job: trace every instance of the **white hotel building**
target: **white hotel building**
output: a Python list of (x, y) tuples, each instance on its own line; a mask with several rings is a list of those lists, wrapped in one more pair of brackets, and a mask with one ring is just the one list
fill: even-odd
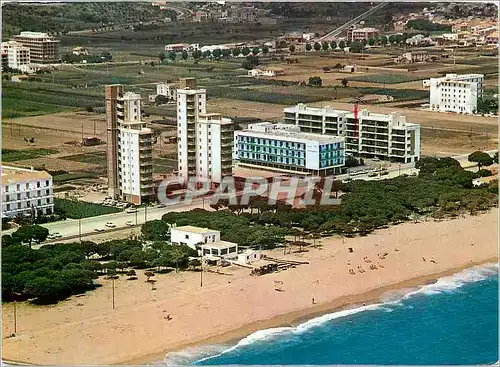
[(483, 96), (484, 74), (468, 74), (464, 75), (450, 74), (446, 74), (446, 76), (441, 78), (431, 78), (427, 84), (430, 86), (430, 108), (432, 111), (461, 113), (470, 114), (475, 113), (477, 109), (477, 100)]
[(141, 98), (139, 94), (129, 92), (123, 93), (123, 85), (107, 85), (106, 91), (107, 132), (108, 136), (108, 190), (111, 197), (129, 202), (138, 205), (154, 197), (152, 155), (153, 134), (151, 129), (147, 128), (145, 123), (141, 121)]
[(299, 127), (285, 124), (275, 124), (268, 122), (250, 124), (246, 130), (234, 132), (235, 138), (235, 158), (240, 166), (292, 173), (301, 173), (307, 175), (321, 176), (340, 173), (341, 168), (345, 162), (344, 138), (336, 136), (323, 136), (315, 134), (303, 133)]
[(301, 132), (331, 136), (345, 137), (345, 148), (346, 154), (369, 158), (376, 158), (404, 163), (416, 162), (420, 157), (420, 128), (418, 124), (408, 123), (405, 117), (397, 113), (385, 114), (370, 113), (367, 109), (359, 110), (356, 123), (354, 111), (336, 110), (329, 107), (319, 108), (308, 107), (303, 104), (298, 104), (297, 106), (284, 108), (284, 123), (299, 126)]
[(177, 90), (178, 150), (178, 166), (179, 176), (186, 180), (193, 177), (211, 180), (214, 183), (220, 183), (223, 177), (232, 175), (232, 152), (234, 132), (232, 119), (223, 118), (218, 114), (206, 114), (206, 89), (197, 89), (195, 78), (180, 79), (180, 86)]
[(48, 172), (7, 166), (3, 165), (1, 174), (2, 180), (2, 217), (12, 218), (19, 215), (27, 215), (50, 214), (54, 213), (54, 207), (52, 181), (52, 177)]

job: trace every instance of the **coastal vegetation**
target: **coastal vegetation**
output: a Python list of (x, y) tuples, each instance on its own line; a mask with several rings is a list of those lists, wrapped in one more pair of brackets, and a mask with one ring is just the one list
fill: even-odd
[[(155, 242), (148, 246), (144, 246), (140, 241), (122, 240), (116, 240), (98, 244), (88, 241), (77, 243), (66, 243), (42, 246), (39, 250), (31, 249), (29, 245), (30, 241), (39, 241), (49, 233), (45, 228), (36, 226), (25, 226), (20, 233), (16, 232), (11, 236), (5, 234), (2, 238), (2, 298), (7, 301), (32, 299), (34, 303), (41, 304), (54, 303), (76, 294), (95, 289), (99, 284), (93, 281), (101, 276), (113, 277), (121, 275), (129, 277), (128, 279), (137, 279), (135, 269), (151, 269), (157, 272), (164, 272), (172, 270), (187, 269), (198, 265), (189, 261), (189, 256), (197, 256), (197, 252), (186, 246), (173, 246), (165, 242)], [(40, 235), (40, 228), (48, 232)], [(149, 277), (154, 276), (154, 272), (150, 270)]]
[(334, 183), (334, 191), (341, 193), (341, 204), (332, 206), (316, 205), (300, 208), (293, 208), (289, 205), (280, 204), (273, 206), (267, 204), (267, 198), (255, 198), (246, 206), (223, 204), (212, 207), (219, 210), (214, 212), (197, 209), (187, 212), (165, 214), (162, 219), (170, 224), (204, 226), (221, 231), (221, 239), (234, 242), (242, 246), (271, 248), (279, 245), (286, 234), (293, 233), (293, 228), (302, 228), (306, 233), (324, 235), (336, 234), (348, 236), (365, 235), (378, 228), (426, 216), (438, 219), (457, 216), (463, 214), (476, 214), (497, 205), (498, 197), (497, 181), (477, 188), (473, 187), (472, 180), (482, 175), (464, 170), (457, 161), (451, 158), (440, 158), (426, 157), (416, 163), (421, 172), (417, 177), (405, 176), (379, 181), (370, 181), (356, 180), (346, 184), (338, 182)]

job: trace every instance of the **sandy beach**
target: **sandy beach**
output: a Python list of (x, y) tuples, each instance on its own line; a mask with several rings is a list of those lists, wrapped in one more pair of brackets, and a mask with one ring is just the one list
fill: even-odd
[[(124, 276), (115, 281), (115, 296), (116, 308), (112, 310), (112, 284), (110, 280), (100, 279), (102, 286), (96, 290), (51, 306), (33, 306), (26, 303), (17, 304), (17, 337), (5, 338), (14, 331), (13, 304), (3, 304), (3, 359), (39, 364), (145, 364), (163, 360), (167, 352), (198, 344), (221, 343), (241, 338), (259, 329), (289, 324), (353, 304), (373, 302), (389, 291), (426, 284), (446, 275), (452, 274), (470, 266), (498, 260), (498, 213), (496, 209), (485, 214), (438, 222), (406, 223), (380, 230), (366, 237), (354, 238), (329, 237), (321, 239), (319, 248), (310, 248), (306, 252), (283, 255), (283, 249), (267, 253), (274, 257), (303, 260), (310, 263), (282, 272), (251, 278), (249, 269), (232, 266), (223, 270), (227, 275), (203, 273), (203, 287), (200, 287), (200, 273), (185, 272), (156, 275), (155, 291), (140, 272), (138, 280), (128, 281)], [(282, 282), (283, 292), (275, 291), (274, 281)], [(378, 269), (370, 269), (370, 265), (376, 265)]]

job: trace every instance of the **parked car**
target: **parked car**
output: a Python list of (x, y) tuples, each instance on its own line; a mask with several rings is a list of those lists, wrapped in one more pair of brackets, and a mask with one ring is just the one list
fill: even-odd
[(127, 221), (125, 224), (128, 226), (134, 226), (135, 224), (135, 223), (131, 221)]
[(131, 207), (125, 210), (127, 211), (125, 212), (130, 213), (134, 213), (138, 212), (137, 208), (133, 207)]
[(104, 229), (100, 228), (95, 228), (94, 231), (97, 232), (104, 232)]
[(104, 225), (107, 227), (111, 228), (115, 228), (116, 226), (115, 224), (111, 222), (108, 222)]
[(390, 173), (386, 170), (383, 170), (379, 173), (382, 175), (387, 175)]
[(369, 174), (368, 172), (368, 177), (376, 177), (377, 176), (377, 172), (370, 172)]
[(160, 208), (164, 208), (168, 205), (161, 203), (163, 204), (160, 204), (156, 207)]

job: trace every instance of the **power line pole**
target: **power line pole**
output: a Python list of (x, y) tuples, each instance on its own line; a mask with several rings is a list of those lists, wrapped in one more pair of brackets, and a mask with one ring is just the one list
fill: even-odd
[(82, 236), (81, 221), (82, 217), (80, 215), (79, 222), (79, 241), (81, 244), (82, 240)]
[(114, 282), (115, 278), (113, 277), (115, 276), (113, 273), (112, 278), (112, 308), (115, 309), (115, 291), (114, 284), (115, 286)]
[(14, 334), (17, 334), (17, 301), (15, 297), (14, 300)]

